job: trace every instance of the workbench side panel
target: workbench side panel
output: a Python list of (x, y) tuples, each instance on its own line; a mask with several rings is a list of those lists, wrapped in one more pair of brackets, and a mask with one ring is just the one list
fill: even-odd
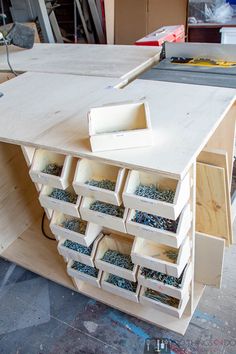
[(28, 170), (20, 147), (10, 144), (0, 143), (0, 164), (1, 168), (0, 179), (0, 254), (13, 242), (42, 214), (42, 210), (38, 202), (37, 194), (31, 181), (28, 174)]

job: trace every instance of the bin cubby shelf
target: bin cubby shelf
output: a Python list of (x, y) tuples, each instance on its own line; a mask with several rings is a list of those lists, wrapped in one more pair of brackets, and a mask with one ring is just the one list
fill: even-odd
[[(75, 192), (79, 195), (89, 197), (108, 203), (116, 205), (122, 205), (122, 194), (124, 186), (126, 175), (126, 170), (123, 168), (121, 168), (107, 164), (100, 163), (93, 160), (82, 159), (78, 161), (75, 175), (73, 185)], [(91, 185), (90, 181), (98, 182), (103, 180), (111, 182), (114, 186), (114, 190), (104, 188), (100, 188), (97, 186)]]
[[(110, 79), (63, 75), (30, 72), (3, 84), (4, 98), (2, 102), (0, 120), (1, 194), (4, 198), (9, 194), (8, 203), (2, 203), (1, 214), (1, 225), (4, 231), (0, 236), (1, 256), (30, 270), (86, 295), (153, 324), (184, 334), (203, 292), (205, 284), (220, 286), (224, 245), (225, 240), (232, 244), (232, 226), (229, 189), (232, 174), (236, 107), (234, 90), (213, 87), (184, 85), (141, 80), (135, 80), (120, 91), (110, 87)], [(78, 261), (93, 267), (102, 257), (98, 256), (100, 241), (96, 246), (97, 238), (92, 242), (93, 250), (87, 259), (78, 256), (79, 252), (73, 251), (63, 245), (67, 237), (58, 236), (58, 244), (43, 237), (40, 228), (43, 211), (38, 202), (38, 194), (29, 175), (29, 169), (33, 170), (32, 162), (38, 148), (64, 157), (64, 162), (59, 162), (63, 169), (68, 155), (77, 161), (85, 160), (106, 165), (103, 173), (92, 173), (87, 177), (80, 173), (58, 188), (72, 191), (78, 182), (89, 189), (85, 179), (111, 179), (119, 187), (108, 201), (113, 205), (120, 203), (125, 207), (124, 217), (117, 222), (117, 218), (90, 210), (91, 201), (99, 200), (99, 194), (86, 195), (78, 194), (76, 204), (63, 202), (49, 197), (55, 185), (40, 179), (37, 183), (43, 185), (40, 194), (40, 201), (43, 207), (66, 216), (76, 217), (104, 228), (103, 233), (120, 236), (119, 246), (127, 241), (127, 254), (131, 255), (137, 273), (130, 278), (140, 281), (139, 303), (125, 297), (123, 292), (115, 290), (107, 284), (108, 274), (113, 274), (115, 268), (108, 264), (108, 268), (100, 269), (100, 287), (84, 278), (68, 266), (68, 275), (65, 263), (59, 252), (69, 261)], [(176, 235), (165, 234), (164, 230), (153, 237), (126, 229), (135, 210), (178, 221)], [(139, 271), (142, 266), (179, 277), (185, 268), (182, 287), (174, 289), (166, 285), (162, 287), (152, 279), (142, 279)], [(174, 197), (172, 202), (138, 196), (136, 190), (140, 184), (154, 185), (161, 190), (166, 188), (171, 190)], [(131, 134), (143, 143), (143, 147), (112, 151), (92, 152), (89, 145), (88, 128), (88, 113), (90, 109), (91, 126), (90, 134), (97, 139), (94, 148), (101, 150), (110, 144), (109, 148), (120, 146), (126, 147), (135, 141), (126, 137)], [(173, 308), (145, 296), (146, 289), (151, 289), (180, 300), (177, 307)], [(117, 106), (117, 114), (121, 115), (121, 107), (126, 101), (128, 105), (133, 102), (136, 106), (125, 110), (128, 115), (122, 125), (117, 126), (115, 116), (109, 114), (109, 105)], [(163, 252), (177, 248), (176, 262), (165, 259)], [(14, 102), (20, 90), (22, 97), (31, 97), (31, 104), (19, 99), (17, 109)], [(195, 233), (195, 225), (205, 225), (204, 234)], [(204, 185), (210, 198), (210, 203), (206, 203), (206, 196), (200, 188)], [(147, 101), (150, 109), (150, 117), (146, 114), (143, 100)], [(83, 87), (82, 95), (78, 101), (76, 87)], [(90, 192), (106, 195), (105, 191), (91, 188)], [(223, 238), (219, 231), (222, 224), (226, 225)], [(113, 177), (106, 177), (108, 170), (116, 171)], [(121, 176), (124, 170), (129, 172), (128, 178)], [(214, 200), (225, 208), (215, 208)], [(151, 121), (152, 132), (148, 131), (149, 127), (147, 117)], [(220, 220), (220, 224), (212, 225), (211, 220)], [(208, 156), (200, 157), (203, 150), (208, 152)], [(19, 145), (24, 145), (23, 150), (28, 168)], [(78, 238), (90, 243), (85, 235)], [(204, 168), (198, 169), (198, 162), (204, 164)], [(42, 97), (43, 106), (38, 99), (39, 92)], [(94, 120), (100, 120), (101, 124), (94, 125)], [(19, 118), (11, 124), (19, 111)], [(225, 192), (219, 195), (215, 189)], [(9, 211), (11, 211), (11, 223), (9, 223)], [(52, 90), (58, 93), (52, 97)], [(134, 235), (127, 238), (127, 232)], [(211, 182), (217, 180), (217, 186)], [(212, 252), (203, 252), (210, 248)], [(142, 117), (139, 122), (139, 113)]]

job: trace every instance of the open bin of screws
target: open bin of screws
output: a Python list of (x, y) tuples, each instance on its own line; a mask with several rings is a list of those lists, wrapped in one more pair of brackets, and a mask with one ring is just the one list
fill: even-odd
[(184, 311), (189, 300), (190, 295), (187, 292), (185, 295), (181, 300), (171, 296), (162, 293), (145, 287), (141, 287), (140, 296), (140, 303), (146, 306), (155, 308), (178, 318), (181, 318)]
[(114, 205), (107, 203), (102, 202), (92, 198), (87, 197), (83, 197), (81, 204), (80, 211), (81, 215), (83, 219), (97, 224), (117, 231), (122, 232), (126, 232), (125, 222), (128, 214), (128, 209), (124, 208), (123, 205), (119, 206)]
[(59, 254), (63, 256), (65, 259), (72, 260), (82, 263), (91, 267), (94, 267), (94, 260), (96, 252), (101, 236), (98, 236), (92, 244), (88, 247), (82, 245), (76, 242), (73, 242), (67, 239), (61, 239), (58, 244), (58, 250)]
[(123, 200), (125, 207), (156, 215), (174, 220), (178, 218), (182, 210), (188, 201), (190, 196), (190, 179), (188, 173), (183, 180), (178, 180), (154, 173), (133, 170), (129, 172), (126, 182), (123, 194)]
[(138, 266), (133, 263), (130, 256), (131, 251), (133, 243), (133, 239), (132, 236), (123, 236), (115, 234), (108, 234), (103, 236), (99, 243), (96, 254), (95, 260), (95, 264), (98, 269), (101, 269), (106, 272), (134, 282), (136, 282), (137, 276)]
[(122, 205), (122, 194), (124, 186), (125, 180), (127, 174), (125, 169), (123, 168), (102, 163), (87, 159), (84, 158), (78, 161), (75, 175), (74, 179), (73, 186), (77, 194), (84, 196), (91, 197), (98, 200), (116, 205)]
[(191, 264), (187, 264), (185, 267), (179, 278), (174, 277), (166, 274), (149, 269), (144, 267), (140, 267), (138, 274), (138, 280), (139, 284), (143, 286), (162, 293), (167, 295), (172, 296), (178, 299), (182, 299), (189, 290), (189, 286), (192, 279), (192, 269)]
[(191, 205), (187, 204), (177, 220), (173, 220), (164, 218), (163, 217), (132, 209), (129, 211), (126, 223), (127, 233), (150, 240), (165, 244), (169, 246), (178, 248), (186, 237), (186, 236), (190, 229), (192, 217), (191, 216), (190, 206)]
[(48, 186), (44, 186), (41, 191), (40, 194), (39, 199), (41, 206), (50, 209), (55, 210), (62, 213), (76, 217), (80, 217), (79, 210), (80, 203), (81, 201), (81, 197), (76, 194), (71, 186), (69, 187), (65, 190), (55, 188)]
[(38, 183), (56, 188), (62, 189), (66, 189), (70, 185), (73, 180), (74, 175), (76, 166), (77, 159), (76, 159), (71, 156), (66, 156), (61, 154), (46, 150), (41, 149), (37, 149), (34, 154), (32, 164), (29, 173), (33, 182)]
[(139, 298), (140, 286), (138, 282), (134, 282), (118, 276), (104, 272), (103, 272), (101, 284), (102, 288), (103, 289), (115, 295), (116, 295), (120, 296), (137, 303), (139, 302)]
[(180, 277), (182, 272), (189, 260), (190, 256), (190, 244), (189, 237), (186, 238), (179, 249), (171, 247), (151, 241), (142, 238), (136, 237), (134, 241), (131, 253), (131, 256), (133, 263), (174, 277)]
[(66, 215), (62, 213), (54, 211), (50, 224), (51, 231), (56, 237), (58, 241), (62, 238), (67, 239), (74, 242), (77, 242), (84, 246), (90, 246), (97, 237), (101, 231), (102, 227), (98, 225), (82, 220), (82, 219)]
[(89, 266), (80, 262), (71, 260), (68, 262), (67, 269), (67, 273), (73, 278), (77, 278), (75, 279), (81, 280), (90, 284), (96, 287), (100, 287), (101, 278), (102, 274), (102, 271), (97, 269), (97, 268)]

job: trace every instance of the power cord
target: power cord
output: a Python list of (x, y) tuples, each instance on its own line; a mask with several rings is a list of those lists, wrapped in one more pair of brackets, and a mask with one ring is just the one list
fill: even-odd
[(50, 240), (55, 241), (57, 240), (54, 238), (50, 238), (52, 237), (48, 236), (46, 232), (45, 233), (44, 225), (46, 213), (44, 212), (42, 217), (41, 226), (41, 230), (44, 237)]
[(10, 69), (13, 74), (17, 77), (18, 75), (12, 67), (12, 66), (10, 62), (10, 56), (9, 49), (7, 41), (4, 36), (3, 33), (0, 33), (0, 40), (4, 40), (3, 41), (5, 45), (7, 58), (7, 62)]

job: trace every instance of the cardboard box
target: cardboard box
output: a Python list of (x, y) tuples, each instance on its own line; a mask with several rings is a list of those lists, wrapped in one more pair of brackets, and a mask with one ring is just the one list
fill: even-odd
[(188, 9), (188, 0), (115, 0), (115, 44), (134, 44), (139, 39), (154, 31), (160, 27), (172, 25), (187, 25)]

